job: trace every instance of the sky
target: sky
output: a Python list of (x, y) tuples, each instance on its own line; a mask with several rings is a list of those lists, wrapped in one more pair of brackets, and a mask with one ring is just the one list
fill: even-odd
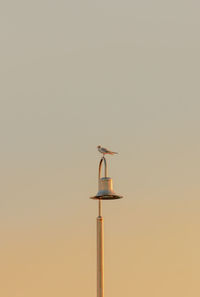
[(96, 293), (96, 230), (97, 202), (88, 198), (97, 193), (97, 175), (100, 156), (95, 146), (100, 145), (119, 152), (119, 155), (107, 157), (109, 176), (113, 177), (114, 191), (125, 198), (120, 200), (103, 202), (103, 211), (105, 230), (105, 296), (116, 297), (124, 296), (129, 297), (199, 297), (200, 249), (199, 229), (200, 191), (199, 183), (200, 151), (199, 129), (200, 125), (200, 91), (199, 87), (200, 67), (199, 2), (195, 0), (187, 1), (174, 0), (164, 1), (149, 0), (55, 1), (40, 0), (30, 1), (0, 1), (0, 79), (1, 83), (0, 94), (0, 240), (0, 296), (7, 297), (93, 297)]

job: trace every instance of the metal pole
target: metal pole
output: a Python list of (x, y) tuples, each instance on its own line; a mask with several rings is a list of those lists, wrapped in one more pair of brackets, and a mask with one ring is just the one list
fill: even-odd
[(100, 199), (99, 202), (99, 214), (97, 218), (97, 297), (104, 297), (104, 229), (101, 205), (102, 201)]
[[(107, 164), (106, 159), (103, 154), (103, 156), (100, 161), (99, 165), (98, 180), (98, 192), (96, 196), (91, 197), (91, 199), (99, 200), (98, 203), (98, 207), (97, 228), (97, 297), (104, 297), (104, 220), (102, 216), (102, 199), (105, 200), (113, 200), (122, 198), (122, 196), (116, 195), (113, 190), (112, 185), (112, 180), (108, 175)], [(101, 171), (103, 163), (104, 163), (104, 177), (101, 177)]]

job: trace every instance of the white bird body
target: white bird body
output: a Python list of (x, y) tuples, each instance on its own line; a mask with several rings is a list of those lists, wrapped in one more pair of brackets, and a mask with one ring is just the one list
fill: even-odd
[(107, 149), (103, 147), (102, 148), (99, 144), (99, 146), (97, 146), (99, 152), (103, 154), (103, 156), (106, 154), (114, 155), (115, 154), (119, 154), (116, 152), (114, 152)]

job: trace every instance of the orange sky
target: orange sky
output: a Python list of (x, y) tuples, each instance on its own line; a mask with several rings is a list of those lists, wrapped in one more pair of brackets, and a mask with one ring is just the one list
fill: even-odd
[(105, 222), (105, 296), (116, 297), (122, 296), (131, 297), (199, 297), (200, 250), (199, 229), (200, 190), (199, 185), (200, 152), (199, 49), (200, 45), (199, 30), (199, 12), (200, 4), (194, 1), (114, 1), (62, 1), (50, 2), (45, 0), (29, 2), (23, 0), (15, 1), (1, 3), (1, 44), (0, 133), (1, 137), (0, 154), (0, 236), (1, 240), (0, 251), (0, 297), (78, 297), (93, 297), (96, 293), (96, 227), (97, 203), (88, 198), (97, 193), (97, 178), (99, 155), (95, 147), (100, 144), (120, 153), (116, 156), (108, 157), (109, 175), (113, 178), (114, 190), (125, 197), (119, 201), (103, 202), (103, 214)]

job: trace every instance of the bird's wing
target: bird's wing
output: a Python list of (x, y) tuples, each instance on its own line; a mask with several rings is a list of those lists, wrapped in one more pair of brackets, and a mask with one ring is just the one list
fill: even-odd
[(103, 153), (110, 153), (110, 151), (105, 148), (101, 147), (102, 154)]
[(109, 153), (114, 154), (118, 154), (118, 152), (114, 152), (112, 151)]

